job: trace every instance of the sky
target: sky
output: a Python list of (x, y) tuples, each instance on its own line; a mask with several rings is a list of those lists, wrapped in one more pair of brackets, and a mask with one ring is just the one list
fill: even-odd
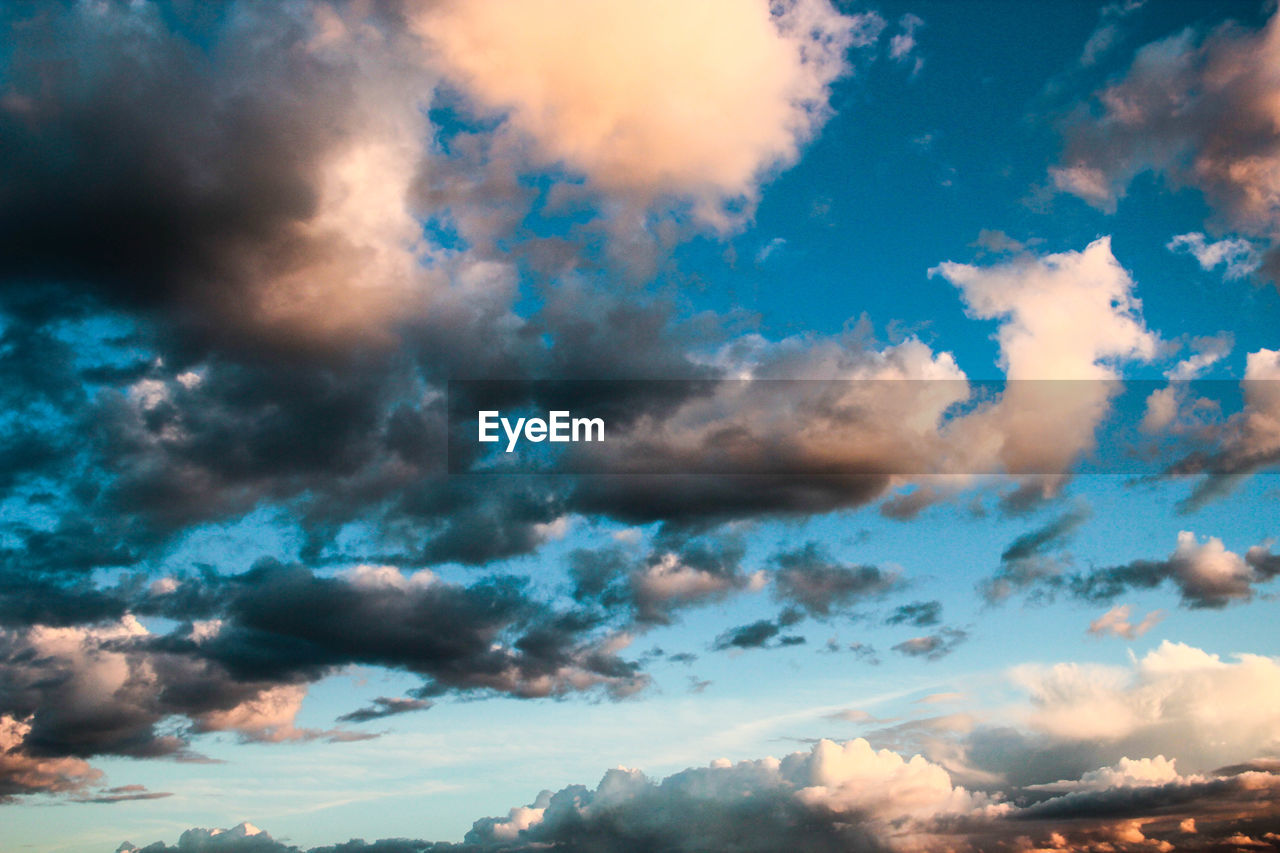
[[(589, 0), (37, 0), (0, 8), (0, 848), (17, 851), (512, 853), (519, 851), (1150, 851), (1280, 849), (1280, 641), (1274, 628), (1280, 544), (1280, 16), (1273, 3), (1126, 0), (1104, 3)], [(520, 417), (558, 409), (605, 418), (605, 441), (506, 451), (473, 441), (475, 399)]]

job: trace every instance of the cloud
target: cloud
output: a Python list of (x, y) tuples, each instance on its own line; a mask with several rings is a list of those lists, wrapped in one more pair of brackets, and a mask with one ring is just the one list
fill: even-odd
[(1122, 757), (1117, 764), (1087, 772), (1076, 780), (1064, 780), (1027, 786), (1028, 790), (1059, 792), (1084, 791), (1104, 791), (1116, 788), (1138, 788), (1162, 785), (1183, 780), (1176, 770), (1176, 762), (1159, 755), (1153, 758), (1134, 760)]
[(574, 585), (573, 594), (576, 601), (598, 603), (612, 612), (629, 612), (639, 627), (671, 624), (680, 610), (708, 604), (739, 592), (760, 590), (765, 582), (764, 572), (744, 573), (740, 567), (744, 549), (733, 537), (667, 542), (672, 548), (657, 547), (644, 557), (637, 556), (632, 549), (616, 546), (594, 549), (577, 549), (569, 555), (569, 573)]
[[(1178, 591), (1183, 605), (1195, 609), (1215, 609), (1253, 600), (1259, 586), (1275, 579), (1280, 563), (1265, 544), (1252, 547), (1242, 556), (1227, 549), (1221, 539), (1210, 536), (1202, 543), (1192, 531), (1180, 531), (1174, 551), (1167, 559), (1138, 559), (1128, 563), (1082, 571), (1069, 571), (1066, 562), (1037, 553), (1004, 564), (994, 576), (980, 583), (979, 588), (990, 603), (998, 602), (1021, 590), (1038, 597), (1050, 597), (1060, 592), (1088, 602), (1109, 602), (1131, 590), (1151, 589), (1169, 581)], [(1107, 625), (1120, 626), (1128, 614), (1128, 609), (1118, 608), (1101, 620), (1101, 630), (1108, 630)]]
[[(994, 742), (982, 759), (982, 765), (1010, 772), (1015, 766), (1004, 762), (1025, 761), (1017, 775), (1059, 773), (1055, 778), (1079, 775), (1080, 770), (1071, 770), (1068, 750), (1084, 751), (1077, 760), (1098, 767), (1132, 755), (1174, 757), (1187, 772), (1201, 773), (1251, 757), (1279, 741), (1280, 729), (1274, 716), (1267, 711), (1269, 696), (1280, 691), (1280, 667), (1273, 658), (1240, 654), (1232, 663), (1187, 645), (1165, 641), (1127, 668), (1063, 664), (1051, 667), (1018, 667), (1013, 678), (1026, 689), (1032, 705), (1024, 724), (1043, 740), (1023, 741), (1023, 747), (1040, 756), (996, 755)], [(1047, 765), (1058, 761), (1057, 772)], [(1027, 782), (1053, 781), (1041, 778)]]
[[(891, 37), (889, 48), (890, 59), (900, 62), (911, 62), (913, 52), (917, 46), (916, 33), (926, 23), (916, 15), (908, 13), (899, 18), (898, 25), (900, 32)], [(912, 74), (918, 73), (923, 66), (923, 59), (917, 55), (914, 59)]]
[(763, 575), (742, 576), (738, 573), (736, 565), (725, 565), (716, 561), (703, 567), (682, 562), (676, 554), (668, 552), (644, 568), (633, 573), (629, 579), (636, 605), (638, 618), (644, 621), (666, 621), (667, 613), (674, 608), (722, 598), (730, 592), (746, 588), (759, 588), (763, 583)]
[(941, 602), (935, 600), (924, 602), (916, 602), (899, 606), (886, 620), (886, 624), (896, 625), (905, 623), (920, 627), (924, 627), (937, 624), (940, 620), (942, 607)]
[(1112, 254), (1110, 239), (1103, 237), (1089, 244), (1083, 251), (1053, 254), (1040, 258), (1018, 257), (986, 268), (946, 261), (929, 271), (931, 275), (940, 275), (959, 289), (973, 318), (1004, 320), (997, 334), (1000, 347), (1000, 363), (1010, 380), (1088, 379), (1103, 380), (1116, 376), (1111, 364), (1124, 359), (1147, 360), (1155, 356), (1156, 337), (1145, 328), (1140, 315), (1141, 303), (1133, 294), (1134, 281)]
[[(1147, 361), (1155, 357), (1157, 337), (1145, 328), (1132, 278), (1113, 255), (1109, 237), (1090, 243), (1083, 251), (1052, 254), (1041, 257), (1019, 256), (988, 267), (946, 262), (930, 270), (930, 275), (940, 275), (960, 289), (971, 317), (1002, 320), (997, 336), (1000, 347), (999, 363), (1010, 381), (997, 403), (962, 420), (952, 432), (967, 439), (961, 445), (995, 453), (1006, 471), (1040, 473), (1068, 470), (1071, 460), (1094, 447), (1094, 432), (1109, 410), (1119, 362)], [(1044, 497), (1054, 494), (1062, 481), (1043, 476), (1027, 484)]]
[(845, 53), (854, 45), (874, 41), (875, 19), (838, 14), (825, 0), (792, 0), (775, 4), (722, 0), (690, 6), (670, 1), (659, 7), (632, 0), (563, 3), (537, 2), (513, 5), (497, 1), (433, 3), (414, 14), (411, 26), (429, 47), (433, 62), (483, 112), (504, 116), (504, 130), (529, 146), (535, 158), (585, 176), (590, 185), (640, 209), (667, 199), (691, 204), (697, 218), (723, 229), (736, 219), (728, 205), (741, 199), (754, 203), (760, 180), (796, 160), (800, 149), (826, 121), (829, 86), (850, 69)]
[(336, 719), (340, 722), (349, 722), (360, 723), (418, 710), (424, 710), (430, 708), (433, 703), (424, 699), (377, 697), (370, 706), (341, 715)]
[(1006, 563), (1021, 560), (1042, 553), (1048, 549), (1060, 545), (1068, 538), (1084, 523), (1092, 517), (1092, 510), (1084, 503), (1077, 506), (1040, 528), (1031, 531), (1017, 538), (1001, 555), (1001, 561)]
[(1167, 475), (1203, 475), (1180, 507), (1185, 510), (1192, 510), (1230, 491), (1242, 477), (1280, 462), (1280, 389), (1276, 380), (1280, 378), (1280, 351), (1264, 349), (1247, 354), (1244, 380), (1241, 384), (1245, 403), (1244, 408), (1211, 433), (1207, 448), (1192, 453), (1166, 470)]
[(1017, 538), (1002, 554), (1000, 567), (993, 576), (982, 581), (978, 587), (983, 598), (990, 603), (1003, 601), (1016, 592), (1027, 590), (1046, 580), (1052, 583), (1062, 567), (1058, 560), (1047, 555), (1046, 551), (1060, 546), (1083, 524), (1091, 517), (1093, 511), (1085, 504), (1081, 503), (1039, 528), (1030, 531)]
[(1175, 236), (1165, 247), (1174, 252), (1187, 252), (1195, 257), (1202, 269), (1209, 271), (1220, 265), (1225, 265), (1223, 276), (1228, 280), (1237, 280), (1245, 278), (1256, 271), (1261, 266), (1261, 257), (1252, 243), (1242, 238), (1224, 239), (1213, 242), (1209, 242), (1203, 233), (1195, 232)]
[(950, 654), (969, 637), (968, 632), (960, 629), (945, 627), (935, 633), (911, 638), (892, 646), (893, 650), (910, 657), (923, 657), (931, 661), (938, 660)]
[(773, 573), (774, 594), (781, 601), (801, 607), (811, 616), (822, 617), (830, 616), (833, 609), (842, 610), (860, 601), (881, 596), (901, 585), (899, 573), (869, 565), (847, 565), (833, 560), (817, 542), (809, 542), (800, 548), (776, 554), (773, 559), (778, 569)]
[(1081, 108), (1071, 121), (1061, 162), (1049, 171), (1057, 187), (1105, 210), (1113, 210), (1134, 177), (1147, 170), (1162, 173), (1173, 186), (1189, 185), (1201, 191), (1215, 214), (1216, 222), (1227, 229), (1264, 240), (1272, 244), (1262, 260), (1262, 274), (1275, 279), (1277, 259), (1276, 241), (1280, 234), (1280, 204), (1277, 200), (1280, 159), (1274, 136), (1280, 82), (1273, 73), (1280, 50), (1280, 18), (1274, 15), (1260, 32), (1225, 23), (1206, 36), (1190, 29), (1139, 49), (1126, 74), (1097, 93), (1088, 109)]
[(1019, 253), (1027, 247), (1024, 243), (1014, 239), (1002, 230), (982, 228), (974, 242), (969, 245), (994, 254)]
[(1144, 0), (1123, 0), (1103, 7), (1099, 15), (1099, 23), (1086, 42), (1079, 60), (1080, 65), (1086, 67), (1096, 64), (1101, 56), (1112, 49), (1121, 36), (1120, 22), (1146, 4)]
[[(781, 635), (782, 630), (789, 624), (788, 620), (760, 620), (725, 631), (717, 637), (712, 645), (712, 649), (716, 651), (753, 649), (758, 648), (780, 648), (804, 644), (807, 640), (801, 635)], [(769, 641), (775, 641), (771, 646)]]
[[(393, 27), (362, 25), (353, 9), (239, 1), (223, 27), (174, 26), (163, 4), (39, 4), (7, 11), (0, 25), (28, 34), (5, 71), (7, 93), (0, 107), (0, 137), (12, 152), (0, 174), (5, 193), (0, 212), (6, 278), (55, 283), (48, 290), (85, 289), (114, 308), (156, 310), (200, 336), (304, 344), (375, 339), (437, 295), (448, 298), (443, 279), (426, 271), (422, 262), (435, 250), (423, 237), (408, 197), (427, 129), (421, 108), (434, 85), (432, 76), (406, 59)], [(348, 306), (344, 312), (328, 310), (336, 300)]]
[(299, 728), (295, 722), (310, 684), (346, 665), (360, 663), (417, 673), (424, 681), (412, 699), (380, 699), (343, 717), (356, 722), (430, 706), (429, 698), (447, 694), (506, 695), (529, 698), (599, 690), (618, 698), (642, 689), (649, 681), (637, 665), (617, 655), (630, 639), (586, 612), (559, 609), (528, 594), (525, 583), (511, 577), (489, 577), (465, 586), (444, 581), (427, 570), (409, 576), (390, 566), (360, 566), (336, 576), (324, 577), (301, 567), (265, 562), (238, 576), (191, 578), (156, 595), (145, 585), (139, 597), (122, 601), (176, 620), (169, 633), (152, 633), (128, 612), (115, 623), (0, 629), (0, 714), (8, 742), (0, 766), (0, 785), (7, 792), (79, 790), (98, 774), (80, 759), (101, 755), (194, 757), (191, 743), (207, 732), (232, 732), (245, 741), (352, 740), (369, 736), (348, 731)]
[[(946, 770), (918, 755), (908, 760), (889, 750), (875, 750), (864, 739), (843, 743), (821, 740), (808, 752), (736, 763), (720, 760), (655, 781), (628, 767), (609, 770), (595, 788), (579, 785), (541, 793), (530, 805), (510, 809), (505, 816), (478, 819), (461, 844), (394, 839), (371, 843), (357, 839), (336, 847), (313, 848), (312, 853), (427, 853), (504, 851), (515, 853), (551, 848), (570, 850), (735, 850), (752, 853), (781, 849), (830, 853), (837, 851), (1055, 850), (1070, 851), (1171, 850), (1194, 834), (1196, 849), (1238, 849), (1242, 838), (1274, 831), (1277, 825), (1272, 801), (1280, 786), (1280, 777), (1256, 770), (1225, 777), (1183, 776), (1164, 756), (1119, 761), (1052, 784), (1023, 789), (1019, 803), (1004, 801), (954, 785)], [(230, 853), (292, 853), (296, 851), (249, 825), (229, 830), (189, 829), (174, 848), (158, 843), (145, 849), (151, 853), (189, 853), (198, 849)]]
[(91, 794), (76, 796), (72, 801), (77, 802), (99, 804), (113, 804), (122, 802), (143, 801), (167, 798), (174, 795), (170, 792), (156, 792), (148, 791), (145, 786), (135, 784), (103, 789)]
[(1121, 637), (1132, 640), (1140, 637), (1161, 621), (1165, 615), (1159, 610), (1150, 612), (1136, 624), (1130, 622), (1131, 606), (1121, 605), (1113, 608), (1098, 618), (1090, 622), (1088, 633), (1097, 637), (1110, 636)]
[(1129, 589), (1153, 588), (1168, 580), (1177, 588), (1183, 604), (1193, 608), (1221, 608), (1230, 604), (1251, 601), (1255, 594), (1255, 587), (1273, 579), (1276, 574), (1274, 557), (1262, 546), (1251, 548), (1243, 557), (1226, 549), (1222, 541), (1214, 536), (1201, 543), (1192, 531), (1181, 531), (1177, 538), (1177, 547), (1167, 560), (1141, 560), (1126, 564), (1073, 575), (1065, 581), (1071, 594), (1090, 601), (1110, 600)]
[[(544, 793), (528, 806), (514, 808), (505, 816), (477, 820), (461, 845), (434, 845), (419, 841), (380, 842), (384, 847), (353, 841), (343, 850), (525, 851), (550, 847), (569, 850), (741, 850), (745, 853), (784, 849), (813, 853), (843, 850), (892, 850), (899, 839), (909, 846), (913, 831), (937, 815), (971, 810), (977, 801), (962, 788), (953, 788), (945, 771), (918, 757), (907, 760), (887, 750), (875, 751), (862, 739), (839, 744), (824, 739), (807, 752), (734, 764), (721, 760), (655, 781), (637, 770), (620, 768), (608, 771), (594, 789), (579, 785)], [(191, 850), (201, 841), (213, 850), (283, 852), (286, 847), (263, 838), (256, 849), (240, 837), (224, 843), (210, 830), (191, 830), (174, 849), (157, 844), (152, 853)]]
[(21, 749), (31, 730), (30, 722), (5, 714), (0, 716), (0, 802), (7, 802), (16, 796), (37, 793), (56, 793), (84, 790), (87, 786), (101, 778), (102, 773), (84, 761), (73, 757), (47, 758), (27, 754)]

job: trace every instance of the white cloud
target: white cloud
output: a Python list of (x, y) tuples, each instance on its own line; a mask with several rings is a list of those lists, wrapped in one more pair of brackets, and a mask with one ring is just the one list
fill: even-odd
[[(924, 26), (924, 21), (919, 17), (908, 12), (897, 21), (901, 31), (890, 39), (890, 58), (897, 61), (904, 62), (909, 61), (917, 45), (915, 36), (918, 29)], [(922, 59), (916, 56), (913, 68), (913, 73), (919, 71), (923, 63)]]
[(1013, 670), (1014, 681), (1026, 689), (1032, 704), (1023, 721), (1030, 730), (1061, 744), (1074, 744), (1092, 754), (1134, 755), (1175, 757), (1181, 766), (1193, 772), (1206, 772), (1222, 766), (1243, 761), (1280, 747), (1280, 718), (1273, 712), (1280, 700), (1280, 662), (1273, 658), (1247, 654), (1236, 655), (1233, 662), (1184, 644), (1166, 641), (1127, 668), (1061, 664), (1050, 667), (1026, 666)]
[(1237, 280), (1245, 278), (1257, 270), (1261, 264), (1261, 255), (1252, 243), (1243, 238), (1224, 239), (1210, 243), (1203, 233), (1193, 232), (1175, 236), (1166, 246), (1172, 252), (1187, 252), (1195, 257), (1202, 269), (1209, 271), (1220, 265), (1224, 265), (1224, 277), (1228, 280)]
[(508, 128), (530, 144), (538, 159), (584, 174), (596, 188), (644, 206), (668, 196), (691, 201), (701, 220), (727, 228), (735, 218), (724, 205), (734, 199), (754, 200), (759, 182), (770, 170), (792, 163), (828, 116), (828, 86), (849, 69), (845, 54), (851, 46), (874, 42), (883, 20), (839, 15), (825, 0), (710, 0), (693, 4), (670, 0), (523, 0), (473, 0), (428, 5), (415, 17), (414, 26), (445, 75), (456, 81), (482, 109), (505, 115)]
[[(946, 262), (930, 270), (930, 275), (940, 275), (959, 289), (973, 318), (998, 320), (999, 363), (1010, 381), (998, 403), (965, 418), (951, 430), (974, 455), (991, 454), (1000, 460), (1007, 472), (1065, 472), (1079, 455), (1093, 447), (1095, 429), (1109, 411), (1120, 361), (1149, 361), (1156, 353), (1157, 337), (1145, 327), (1131, 277), (1112, 254), (1109, 237), (1091, 242), (1083, 251), (1052, 254), (1041, 257), (1020, 256), (987, 267)], [(1053, 491), (1055, 481), (1045, 480), (1043, 489)]]
[[(1066, 780), (1027, 786), (1031, 790), (1059, 792), (1080, 791), (1101, 791), (1118, 788), (1136, 788), (1162, 785), (1173, 782), (1189, 781), (1177, 773), (1175, 761), (1159, 755), (1153, 758), (1131, 759), (1123, 757), (1114, 765), (1087, 772), (1076, 780)], [(1198, 782), (1200, 777), (1191, 777)]]

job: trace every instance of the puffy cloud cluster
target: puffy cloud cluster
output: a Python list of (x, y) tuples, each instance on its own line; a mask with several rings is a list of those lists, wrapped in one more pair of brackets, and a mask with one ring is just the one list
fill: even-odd
[(1275, 280), (1280, 271), (1280, 145), (1275, 132), (1280, 116), (1280, 17), (1273, 16), (1260, 32), (1226, 23), (1204, 37), (1191, 29), (1140, 48), (1126, 74), (1097, 93), (1095, 102), (1070, 125), (1065, 153), (1050, 173), (1057, 187), (1111, 211), (1133, 178), (1144, 171), (1163, 173), (1174, 185), (1189, 185), (1201, 190), (1217, 217), (1216, 225), (1265, 240), (1271, 245), (1261, 262), (1264, 275)]
[(389, 20), (363, 20), (350, 8), (322, 5), (276, 4), (250, 1), (233, 4), (202, 46), (172, 25), (171, 12), (198, 29), (199, 17), (162, 3), (38, 4), (6, 9), (2, 26), (25, 33), (6, 65), (0, 129), (9, 156), (1, 172), (0, 231), (7, 279), (59, 280), (117, 306), (160, 310), (204, 334), (231, 337), (244, 332), (306, 342), (368, 335), (422, 311), (435, 292), (448, 296), (443, 278), (426, 274), (422, 263), (430, 253), (408, 199), (427, 130), (419, 106), (433, 85), (431, 75), (407, 58), (402, 38)]
[(1244, 654), (1231, 661), (1186, 645), (1165, 641), (1127, 668), (1066, 664), (1018, 667), (1013, 676), (1029, 695), (1030, 706), (1022, 722), (1026, 733), (997, 729), (981, 730), (970, 736), (966, 754), (974, 766), (999, 773), (1014, 784), (1042, 784), (1079, 776), (1083, 772), (1134, 756), (1167, 756), (1175, 758), (1181, 771), (1201, 774), (1272, 752), (1280, 742), (1280, 726), (1269, 697), (1280, 694), (1280, 666), (1274, 658)]
[[(997, 715), (955, 714), (903, 723), (842, 744), (823, 739), (806, 752), (735, 763), (721, 759), (656, 781), (633, 769), (611, 769), (595, 788), (577, 785), (541, 795), (502, 816), (479, 819), (461, 844), (395, 839), (314, 849), (329, 851), (390, 850), (487, 853), (541, 850), (861, 850), (1048, 850), (1103, 851), (1240, 849), (1244, 838), (1264, 839), (1280, 830), (1280, 777), (1270, 753), (1280, 746), (1280, 722), (1273, 711), (1280, 696), (1280, 666), (1274, 658), (1244, 654), (1230, 661), (1185, 645), (1165, 643), (1125, 667), (1068, 665), (1016, 667), (1010, 677), (1026, 692), (1028, 704), (1008, 707)], [(296, 849), (247, 829), (229, 833), (193, 829), (173, 849), (159, 842), (144, 850), (162, 853), (208, 849), (282, 851)], [(913, 737), (925, 754), (906, 758), (903, 751)], [(851, 711), (831, 718), (873, 721), (867, 714)], [(897, 738), (896, 752), (871, 745)], [(964, 702), (958, 693), (929, 698)]]
[(829, 85), (849, 70), (848, 49), (874, 43), (885, 23), (875, 15), (843, 16), (825, 0), (786, 0), (782, 2), (716, 0), (691, 6), (671, 0), (658, 5), (632, 0), (509, 3), (504, 0), (426, 4), (412, 16), (412, 28), (432, 49), (433, 63), (484, 112), (500, 114), (510, 149), (531, 148), (530, 157), (585, 176), (590, 186), (635, 207), (634, 216), (656, 202), (688, 202), (697, 217), (722, 229), (742, 217), (730, 205), (754, 202), (760, 181), (777, 168), (791, 164), (828, 116)]
[(1220, 538), (1210, 537), (1202, 544), (1190, 530), (1178, 533), (1177, 547), (1167, 560), (1159, 561), (1140, 560), (1126, 565), (1100, 569), (1070, 577), (1068, 582), (1073, 594), (1089, 600), (1108, 600), (1128, 589), (1155, 587), (1168, 579), (1176, 587), (1184, 603), (1197, 608), (1219, 608), (1235, 602), (1247, 601), (1253, 598), (1256, 586), (1273, 580), (1280, 568), (1276, 558), (1263, 545), (1250, 548), (1243, 557), (1226, 549)]
[[(966, 447), (996, 455), (1005, 471), (1044, 474), (1067, 471), (1073, 460), (1093, 447), (1095, 431), (1109, 411), (1110, 398), (1118, 391), (1116, 364), (1127, 360), (1148, 361), (1154, 357), (1158, 338), (1144, 326), (1132, 278), (1113, 255), (1109, 238), (1099, 238), (1080, 252), (1056, 253), (1040, 258), (1021, 256), (987, 268), (947, 262), (931, 270), (958, 286), (973, 317), (1004, 320), (998, 333), (1001, 366), (1010, 382), (996, 405), (965, 420), (957, 429)], [(1052, 477), (1041, 477), (1037, 488), (1042, 495), (1053, 494), (1061, 483)]]
[[(1184, 605), (1191, 608), (1219, 608), (1252, 600), (1262, 586), (1280, 574), (1280, 557), (1272, 553), (1268, 543), (1252, 546), (1242, 555), (1227, 549), (1221, 539), (1211, 536), (1201, 542), (1192, 531), (1180, 531), (1174, 551), (1165, 559), (1140, 559), (1122, 564), (1071, 572), (1065, 560), (1045, 552), (1062, 541), (1086, 516), (1075, 510), (1020, 538), (1004, 552), (999, 570), (979, 584), (980, 593), (991, 603), (1000, 602), (1018, 591), (1041, 599), (1060, 593), (1091, 602), (1108, 602), (1130, 591), (1156, 588), (1167, 582), (1176, 589)], [(1129, 610), (1127, 606), (1111, 611), (1090, 627), (1093, 633), (1109, 632), (1137, 637), (1159, 619), (1158, 614), (1149, 614), (1142, 627), (1128, 624)]]
[(76, 790), (97, 777), (80, 759), (109, 754), (139, 757), (190, 756), (193, 736), (223, 730), (260, 743), (322, 738), (341, 741), (366, 737), (353, 731), (300, 729), (294, 723), (310, 683), (346, 665), (360, 663), (404, 670), (424, 677), (416, 697), (380, 700), (343, 717), (355, 723), (430, 706), (429, 696), (463, 693), (540, 697), (594, 689), (624, 697), (648, 683), (638, 666), (617, 656), (624, 642), (588, 614), (559, 610), (529, 595), (522, 580), (495, 576), (464, 586), (441, 580), (427, 570), (408, 577), (391, 567), (363, 567), (335, 577), (323, 577), (301, 567), (265, 563), (240, 576), (183, 580), (116, 603), (184, 620), (168, 634), (151, 633), (131, 615), (93, 627), (38, 625), (0, 632), (0, 707), (7, 739), (0, 783), (8, 790)]
[[(1085, 772), (1078, 778), (1022, 789), (1025, 799), (1016, 803), (956, 786), (945, 769), (919, 756), (908, 759), (859, 739), (841, 744), (823, 739), (807, 752), (737, 763), (721, 760), (655, 781), (635, 769), (610, 769), (595, 788), (579, 785), (541, 794), (528, 806), (512, 808), (505, 816), (479, 819), (460, 844), (392, 838), (371, 843), (359, 839), (310, 853), (397, 851), (408, 853), (518, 853), (551, 848), (570, 851), (633, 850), (838, 851), (1130, 851), (1215, 850), (1267, 845), (1240, 839), (1275, 837), (1280, 777), (1262, 770), (1226, 770), (1205, 776), (1182, 776), (1165, 757), (1127, 759)], [(190, 853), (202, 849), (234, 853), (293, 853), (299, 849), (276, 841), (254, 827), (243, 825), (232, 830), (189, 829), (174, 848), (159, 842), (144, 848), (123, 844), (122, 850), (144, 853)]]
[[(916, 487), (884, 504), (886, 514), (907, 518), (979, 474), (1005, 472), (1023, 476), (1022, 502), (1055, 495), (1080, 456), (1094, 448), (1096, 431), (1111, 410), (1121, 363), (1153, 359), (1158, 338), (1144, 326), (1132, 279), (1102, 237), (1081, 251), (1036, 256), (1024, 255), (985, 266), (945, 262), (933, 271), (955, 284), (974, 317), (999, 320), (1000, 365), (1010, 380), (994, 393), (971, 383), (948, 352), (936, 352), (917, 338), (876, 349), (855, 329), (839, 338), (797, 337), (774, 343), (748, 338), (730, 343), (719, 356), (717, 376), (724, 378), (655, 415), (632, 418), (613, 430), (608, 445), (579, 445), (571, 454), (577, 470), (627, 472), (627, 478), (587, 480), (574, 495), (581, 509), (638, 521), (677, 517), (711, 520), (761, 513), (812, 513), (869, 502), (907, 484)], [(803, 427), (796, 429), (796, 413), (803, 413)]]

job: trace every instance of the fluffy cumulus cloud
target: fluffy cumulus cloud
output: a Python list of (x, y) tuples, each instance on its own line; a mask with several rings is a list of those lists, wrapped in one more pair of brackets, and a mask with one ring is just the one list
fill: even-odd
[(780, 2), (719, 0), (692, 5), (676, 2), (650, 3), (627, 0), (511, 3), (504, 0), (426, 4), (412, 19), (413, 28), (433, 50), (434, 63), (482, 110), (503, 115), (514, 144), (531, 146), (534, 157), (584, 175), (593, 186), (642, 208), (666, 199), (692, 203), (696, 215), (714, 225), (725, 227), (733, 218), (725, 204), (755, 199), (760, 180), (776, 168), (790, 164), (827, 118), (829, 85), (849, 69), (846, 53), (853, 44), (872, 42), (883, 24), (878, 18), (840, 15), (826, 0), (787, 0)]
[[(1157, 337), (1145, 327), (1132, 278), (1113, 255), (1109, 238), (1100, 238), (1078, 252), (1065, 252), (1039, 257), (1021, 256), (987, 267), (947, 262), (930, 271), (958, 286), (972, 316), (1003, 321), (997, 335), (1000, 346), (1000, 364), (1010, 382), (997, 404), (965, 420), (959, 428), (967, 446), (996, 453), (1007, 471), (1046, 474), (1065, 471), (1079, 454), (1093, 448), (1096, 429), (1108, 412), (1115, 391), (1118, 363), (1149, 360), (1156, 354)], [(1038, 487), (1041, 494), (1053, 494), (1060, 481), (1044, 477)]]
[[(355, 840), (318, 851), (517, 852), (552, 848), (573, 851), (612, 850), (858, 851), (1104, 851), (1240, 849), (1240, 838), (1273, 834), (1280, 824), (1272, 804), (1280, 790), (1280, 776), (1255, 768), (1226, 768), (1206, 774), (1185, 775), (1163, 754), (1134, 760), (1126, 757), (1067, 779), (1021, 787), (1017, 801), (960, 787), (941, 766), (918, 755), (908, 759), (859, 739), (841, 743), (823, 739), (806, 752), (736, 763), (722, 760), (654, 781), (636, 769), (610, 769), (595, 788), (579, 785), (544, 793), (527, 806), (513, 808), (504, 816), (478, 819), (461, 844), (394, 839), (371, 843)], [(140, 850), (160, 853), (214, 850), (280, 853), (297, 850), (246, 824), (231, 830), (188, 829), (174, 848), (158, 842)], [(127, 842), (122, 850), (139, 851)]]
[[(870, 502), (905, 486), (915, 487), (884, 504), (886, 515), (909, 517), (968, 479), (933, 477), (1004, 472), (1024, 475), (1023, 501), (1057, 494), (1076, 460), (1096, 446), (1095, 436), (1119, 390), (1120, 365), (1154, 359), (1160, 339), (1145, 326), (1133, 279), (1115, 257), (1106, 237), (1078, 251), (1037, 256), (1026, 254), (985, 266), (947, 262), (930, 271), (955, 285), (973, 317), (998, 321), (999, 363), (1009, 381), (995, 392), (972, 385), (949, 352), (937, 352), (917, 338), (877, 348), (857, 328), (836, 339), (799, 336), (774, 343), (749, 336), (729, 343), (719, 354), (714, 375), (728, 380), (690, 393), (685, 400), (653, 417), (638, 417), (614, 430), (608, 447), (581, 445), (573, 457), (583, 470), (627, 472), (625, 480), (587, 482), (577, 495), (583, 508), (638, 521), (677, 516), (731, 517), (762, 512), (815, 512)], [(667, 487), (676, 473), (686, 475), (676, 495)], [(803, 429), (795, 429), (795, 411), (806, 413)]]
[(1243, 654), (1230, 661), (1183, 644), (1165, 641), (1127, 668), (1065, 664), (1016, 668), (1013, 677), (1027, 692), (1031, 704), (1022, 722), (1024, 733), (993, 729), (969, 736), (968, 757), (975, 765), (1002, 773), (1008, 779), (1029, 784), (1047, 783), (1134, 756), (1173, 756), (1184, 773), (1204, 774), (1272, 752), (1280, 742), (1280, 725), (1267, 699), (1280, 689), (1280, 668), (1274, 658)]
[[(1140, 48), (1126, 74), (1097, 93), (1095, 101), (1072, 122), (1061, 164), (1050, 171), (1056, 186), (1104, 209), (1112, 210), (1133, 178), (1144, 171), (1163, 173), (1174, 185), (1191, 185), (1202, 192), (1216, 214), (1216, 226), (1259, 238), (1271, 244), (1261, 262), (1264, 273), (1274, 280), (1280, 269), (1276, 242), (1280, 237), (1280, 146), (1275, 135), (1280, 87), (1280, 17), (1273, 16), (1261, 31), (1251, 31), (1225, 23), (1206, 35), (1189, 30)], [(1244, 251), (1237, 240), (1211, 247), (1192, 235), (1183, 235), (1203, 265), (1216, 253), (1241, 275), (1252, 262), (1231, 263), (1228, 257)]]

